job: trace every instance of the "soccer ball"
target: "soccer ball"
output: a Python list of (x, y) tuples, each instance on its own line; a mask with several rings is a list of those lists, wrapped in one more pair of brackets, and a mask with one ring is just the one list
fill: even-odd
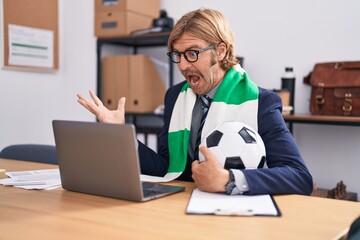
[[(201, 144), (208, 147), (213, 152), (220, 163), (226, 169), (252, 169), (261, 168), (264, 166), (266, 158), (265, 146), (261, 137), (253, 128), (241, 122), (224, 122), (217, 127), (208, 135), (202, 140)], [(205, 161), (204, 157), (199, 151), (199, 161)]]

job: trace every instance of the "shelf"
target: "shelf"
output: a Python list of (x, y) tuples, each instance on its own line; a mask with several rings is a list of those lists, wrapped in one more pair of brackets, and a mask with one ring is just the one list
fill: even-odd
[(132, 36), (128, 36), (113, 38), (102, 38), (97, 40), (98, 47), (103, 44), (113, 44), (131, 47), (148, 47), (163, 46), (167, 46), (167, 44), (169, 35), (168, 31), (164, 33), (157, 33), (140, 35)]
[(309, 124), (314, 124), (331, 125), (352, 126), (360, 126), (360, 117), (348, 116), (335, 116), (313, 115), (303, 114), (295, 115), (297, 114), (293, 115), (285, 115), (283, 116), (285, 121), (289, 124), (289, 129), (292, 133), (294, 123)]

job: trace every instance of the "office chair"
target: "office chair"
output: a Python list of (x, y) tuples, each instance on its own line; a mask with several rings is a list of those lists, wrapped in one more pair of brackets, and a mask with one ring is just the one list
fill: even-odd
[(9, 159), (29, 161), (43, 163), (54, 164), (58, 164), (55, 146), (51, 145), (33, 144), (14, 144), (16, 145), (11, 145), (6, 147), (1, 150), (0, 154), (0, 158)]
[(347, 238), (345, 239), (349, 240), (353, 240), (360, 239), (360, 215), (358, 218), (353, 221), (350, 227)]

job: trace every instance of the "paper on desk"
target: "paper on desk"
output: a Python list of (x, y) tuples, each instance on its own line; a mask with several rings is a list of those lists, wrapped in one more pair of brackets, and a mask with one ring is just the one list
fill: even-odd
[(269, 195), (257, 195), (253, 196), (237, 195), (226, 195), (222, 193), (211, 193), (203, 192), (198, 189), (194, 189), (190, 198), (186, 211), (186, 213), (191, 214), (206, 214), (229, 215), (258, 215), (275, 216), (279, 216), (280, 213), (273, 198)]
[(8, 172), (4, 173), (10, 178), (4, 179), (0, 179), (0, 184), (5, 185), (12, 186), (25, 189), (44, 189), (48, 190), (56, 188), (61, 186), (60, 174), (58, 169), (46, 169), (44, 170), (24, 171)]

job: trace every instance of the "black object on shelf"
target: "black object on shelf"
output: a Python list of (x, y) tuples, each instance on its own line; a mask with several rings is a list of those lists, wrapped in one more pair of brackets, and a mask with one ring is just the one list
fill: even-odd
[(152, 27), (147, 29), (141, 29), (131, 32), (132, 35), (138, 35), (151, 33), (162, 32), (170, 32), (172, 29), (174, 25), (174, 21), (173, 18), (168, 17), (166, 10), (161, 10), (160, 13), (160, 17), (152, 20)]
[(159, 27), (164, 31), (171, 31), (174, 25), (174, 21), (173, 18), (168, 17), (166, 10), (162, 9), (160, 12), (160, 17), (156, 19), (154, 19), (152, 23), (153, 25), (153, 27)]
[(293, 107), (293, 110), (291, 110), (291, 114), (294, 114), (295, 110), (294, 112), (295, 106), (294, 107), (295, 101), (295, 82), (296, 78), (292, 67), (287, 67), (286, 66), (284, 75), (281, 78), (281, 89), (287, 89), (290, 93), (290, 101), (289, 105)]

